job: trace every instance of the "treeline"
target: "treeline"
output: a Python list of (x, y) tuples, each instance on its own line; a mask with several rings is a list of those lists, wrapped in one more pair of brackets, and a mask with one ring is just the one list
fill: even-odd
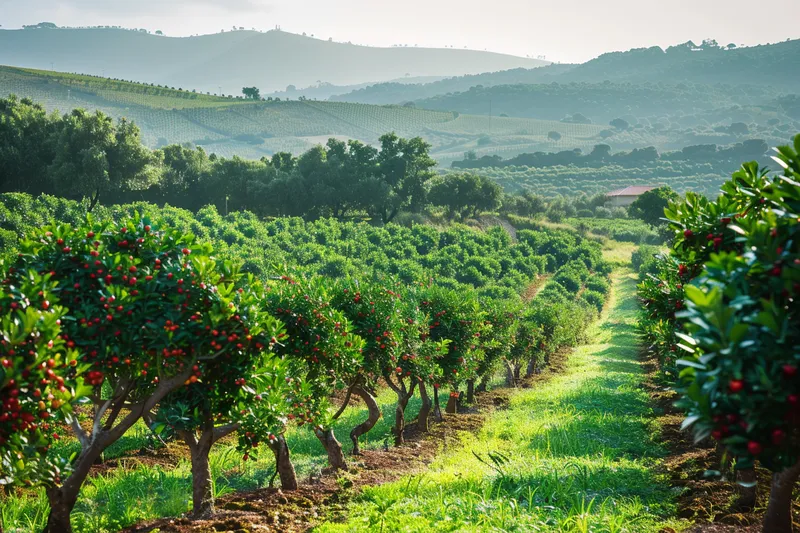
[[(621, 83), (551, 83), (500, 85), (488, 86), (476, 85), (462, 92), (442, 94), (414, 102), (419, 106), (427, 109), (446, 110), (469, 114), (506, 114), (510, 116), (555, 120), (579, 113), (600, 124), (606, 123), (618, 117), (623, 117), (633, 124), (640, 122), (646, 125), (660, 117), (669, 117), (685, 122), (687, 116), (701, 115), (715, 109), (763, 104), (772, 100), (781, 93), (769, 86), (749, 87), (745, 90), (731, 85), (710, 85), (695, 83), (648, 83), (641, 84)], [(735, 113), (731, 113), (731, 119), (736, 119)]]
[(609, 144), (596, 144), (590, 153), (585, 154), (579, 149), (548, 153), (544, 152), (526, 153), (507, 159), (497, 155), (479, 157), (473, 152), (468, 152), (463, 160), (452, 162), (452, 168), (465, 169), (475, 169), (496, 167), (500, 168), (512, 166), (521, 167), (548, 167), (573, 165), (579, 167), (600, 167), (610, 165), (616, 165), (628, 168), (639, 168), (650, 165), (657, 165), (660, 161), (685, 162), (695, 165), (709, 164), (726, 167), (731, 166), (735, 167), (743, 160), (764, 159), (769, 147), (763, 139), (749, 139), (731, 146), (725, 147), (709, 144), (687, 146), (678, 151), (659, 153), (655, 147), (638, 148), (627, 152), (612, 153)]
[(401, 210), (420, 211), (427, 203), (427, 182), (433, 178), (435, 162), (429, 155), (429, 145), (420, 138), (404, 139), (389, 133), (380, 138), (380, 150), (357, 141), (330, 140), (325, 147), (318, 146), (297, 157), (287, 152), (259, 160), (225, 159), (198, 148), (174, 145), (151, 151), (141, 143), (139, 128), (124, 119), (117, 123), (99, 111), (92, 113), (78, 109), (64, 115), (48, 114), (41, 105), (13, 97), (0, 100), (0, 190), (55, 194), (75, 199), (90, 198), (90, 210), (100, 201), (117, 203), (144, 200), (196, 210), (205, 205), (215, 204), (220, 211), (248, 209), (261, 215), (285, 215), (312, 218), (323, 216), (344, 217), (354, 212), (365, 213), (384, 222), (392, 220)]

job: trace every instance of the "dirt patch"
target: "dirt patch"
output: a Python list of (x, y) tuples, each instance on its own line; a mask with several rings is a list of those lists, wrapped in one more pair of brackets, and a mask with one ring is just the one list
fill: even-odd
[[(656, 406), (657, 421), (661, 429), (660, 439), (668, 447), (669, 455), (664, 461), (663, 467), (671, 485), (683, 489), (677, 500), (679, 517), (693, 521), (695, 525), (687, 531), (693, 533), (760, 532), (764, 513), (768, 502), (771, 473), (766, 469), (757, 467), (758, 490), (755, 508), (751, 510), (735, 509), (740, 487), (734, 482), (732, 473), (722, 479), (705, 476), (706, 471), (722, 471), (722, 454), (710, 439), (700, 443), (694, 443), (692, 436), (688, 431), (682, 431), (680, 426), (685, 416), (673, 406), (678, 394), (659, 382), (656, 362), (648, 358), (646, 364), (648, 379), (644, 385)], [(800, 523), (800, 500), (796, 499), (793, 511), (795, 524)]]

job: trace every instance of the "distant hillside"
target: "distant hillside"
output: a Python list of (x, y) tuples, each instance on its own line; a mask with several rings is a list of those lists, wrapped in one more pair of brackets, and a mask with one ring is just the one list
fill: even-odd
[(697, 46), (690, 42), (674, 46), (664, 50), (659, 47), (636, 49), (625, 52), (606, 53), (565, 73), (559, 81), (602, 81), (606, 80), (638, 83), (653, 82), (680, 83), (680, 82), (771, 85), (796, 91), (800, 88), (800, 39), (775, 44), (729, 49), (708, 44)]
[(452, 77), (438, 81), (423, 83), (406, 83), (388, 82), (376, 84), (369, 84), (365, 87), (354, 89), (349, 92), (342, 91), (329, 99), (336, 101), (378, 104), (400, 104), (446, 94), (466, 91), (473, 87), (478, 86), (488, 87), (497, 85), (516, 84), (529, 84), (548, 83), (557, 79), (560, 75), (573, 69), (575, 65), (552, 64), (548, 66), (531, 69), (519, 68), (502, 71)]
[(532, 68), (548, 64), (544, 61), (488, 52), (452, 49), (396, 48), (375, 48), (326, 41), (279, 31), (265, 32), (239, 31), (185, 38), (174, 38), (127, 30), (110, 29), (33, 29), (0, 31), (0, 64), (97, 75), (218, 93), (220, 85), (224, 94), (240, 94), (242, 86), (256, 86), (264, 93), (285, 89), (289, 84), (304, 88), (322, 81), (337, 85), (349, 85), (390, 80), (407, 76), (451, 76), (517, 68)]
[(490, 87), (477, 86), (463, 92), (447, 94), (416, 101), (416, 106), (420, 108), (475, 114), (505, 114), (509, 116), (556, 120), (579, 114), (597, 124), (608, 125), (611, 120), (621, 118), (633, 125), (643, 122), (652, 123), (664, 118), (687, 127), (720, 122), (766, 122), (772, 119), (788, 120), (787, 111), (774, 100), (784, 92), (767, 85), (737, 86), (684, 83), (680, 84), (581, 83), (502, 85)]
[(688, 83), (771, 86), (780, 91), (800, 92), (800, 39), (781, 43), (736, 49), (730, 49), (706, 45), (701, 48), (691, 43), (671, 47), (666, 50), (656, 47), (604, 54), (595, 59), (579, 65), (552, 65), (544, 68), (515, 70), (452, 78), (433, 83), (408, 85), (382, 83), (331, 98), (340, 101), (383, 104), (417, 101), (458, 92), (465, 92), (478, 85), (485, 87), (500, 85), (566, 83), (577, 82), (600, 83), (607, 81), (622, 83), (651, 84), (666, 83), (672, 85)]
[[(421, 136), (433, 145), (432, 154), (443, 163), (462, 158), (465, 151), (473, 150), (479, 154), (500, 154), (509, 157), (529, 150), (588, 148), (603, 140), (598, 136), (603, 127), (519, 118), (493, 118), (448, 112), (432, 111), (403, 106), (384, 106), (305, 100), (258, 101), (213, 96), (103, 78), (0, 66), (0, 98), (12, 94), (40, 102), (49, 110), (69, 111), (74, 108), (98, 109), (115, 118), (127, 117), (141, 127), (143, 140), (150, 147), (173, 143), (191, 143), (204, 146), (209, 152), (255, 158), (281, 151), (301, 152), (332, 137), (375, 143), (381, 134), (392, 131), (406, 137)], [(618, 139), (620, 148), (642, 144), (662, 145), (663, 136), (643, 138), (636, 134)], [(556, 142), (547, 136), (552, 131), (560, 132), (561, 138)]]

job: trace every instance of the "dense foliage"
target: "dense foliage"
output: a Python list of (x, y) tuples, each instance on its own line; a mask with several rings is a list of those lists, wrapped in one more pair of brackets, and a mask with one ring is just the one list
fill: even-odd
[(645, 309), (640, 328), (665, 367), (676, 365), (680, 372), (672, 376), (681, 395), (680, 404), (687, 412), (686, 426), (691, 426), (698, 439), (712, 436), (736, 459), (736, 469), (750, 469), (755, 461), (775, 472), (764, 531), (791, 531), (791, 490), (800, 473), (798, 410), (800, 383), (798, 379), (797, 298), (800, 282), (798, 236), (800, 208), (800, 135), (795, 138), (794, 146), (778, 147), (776, 160), (784, 169), (783, 175), (770, 175), (754, 162), (744, 164), (722, 188), (722, 195), (714, 202), (690, 193), (684, 201), (671, 202), (665, 213), (675, 234), (669, 256), (660, 257), (657, 275), (648, 274), (639, 289)]

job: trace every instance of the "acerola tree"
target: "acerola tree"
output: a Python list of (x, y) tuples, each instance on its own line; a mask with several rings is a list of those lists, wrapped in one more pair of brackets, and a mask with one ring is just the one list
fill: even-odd
[(70, 516), (80, 489), (92, 466), (106, 448), (115, 442), (145, 414), (150, 412), (167, 394), (180, 387), (196, 372), (193, 367), (249, 348), (249, 342), (220, 344), (212, 334), (217, 327), (245, 340), (247, 328), (226, 288), (227, 283), (210, 256), (210, 246), (197, 244), (191, 236), (167, 229), (156, 231), (144, 220), (134, 218), (117, 224), (89, 222), (74, 228), (68, 225), (47, 227), (39, 230), (19, 245), (20, 252), (10, 284), (14, 285), (25, 272), (49, 272), (50, 279), (58, 282), (60, 303), (69, 309), (69, 319), (62, 324), (62, 338), (80, 353), (79, 362), (90, 366), (84, 377), (93, 388), (90, 398), (95, 407), (91, 427), (87, 431), (72, 417), (72, 429), (82, 449), (73, 462), (70, 475), (46, 489), (51, 509), (46, 532), (71, 532)]
[(208, 333), (213, 350), (223, 350), (227, 345), (236, 347), (219, 357), (193, 365), (192, 374), (179, 389), (172, 392), (161, 401), (151, 426), (159, 434), (168, 428), (176, 433), (188, 446), (191, 458), (193, 486), (193, 517), (199, 518), (208, 516), (214, 512), (214, 504), (209, 456), (211, 448), (217, 441), (241, 429), (241, 420), (251, 414), (259, 416), (261, 431), (246, 431), (245, 436), (250, 448), (258, 447), (261, 437), (274, 442), (274, 435), (282, 433), (289, 407), (286, 399), (292, 392), (287, 376), (286, 364), (268, 350), (283, 336), (282, 325), (264, 310), (264, 288), (250, 275), (242, 275), (237, 266), (226, 263), (213, 264), (208, 261), (198, 263), (198, 270), (211, 269), (218, 273), (217, 294), (234, 305), (238, 314), (231, 316), (211, 316)]
[(302, 425), (309, 425), (327, 452), (330, 466), (339, 469), (346, 469), (346, 463), (342, 448), (334, 434), (331, 423), (342, 414), (343, 408), (333, 415), (329, 412), (327, 400), (336, 389), (350, 386), (359, 374), (362, 362), (361, 350), (364, 341), (352, 332), (350, 323), (344, 315), (330, 304), (332, 298), (324, 278), (284, 275), (270, 282), (267, 297), (268, 309), (285, 323), (288, 336), (286, 341), (276, 346), (276, 351), (291, 363), (291, 375), (308, 384), (313, 395), (297, 407), (304, 407), (304, 414), (298, 422)]
[(794, 148), (780, 147), (777, 159), (785, 169), (784, 176), (766, 180), (758, 171), (736, 177), (723, 188), (729, 195), (743, 197), (743, 204), (759, 205), (757, 216), (746, 210), (729, 226), (740, 249), (711, 255), (702, 274), (686, 289), (687, 311), (678, 315), (686, 334), (678, 333), (684, 342), (681, 346), (692, 355), (678, 362), (686, 368), (681, 372), (682, 405), (689, 411), (685, 425), (692, 425), (698, 439), (711, 436), (723, 444), (737, 459), (737, 468), (750, 468), (755, 460), (774, 472), (769, 504), (763, 530), (780, 533), (792, 531), (792, 492), (800, 474), (800, 358), (796, 348), (800, 342), (797, 301), (800, 294), (800, 176), (800, 139), (798, 135)]
[[(395, 425), (392, 431), (395, 437), (395, 445), (404, 444), (405, 411), (409, 401), (418, 386), (420, 392), (422, 403), (418, 417), (418, 428), (424, 432), (428, 430), (428, 420), (433, 404), (438, 410), (438, 389), (442, 376), (439, 360), (447, 351), (448, 339), (432, 339), (429, 332), (430, 314), (420, 305), (421, 297), (427, 298), (427, 289), (417, 291), (415, 287), (411, 287), (402, 298), (401, 316), (402, 329), (399, 335), (399, 349), (384, 364), (382, 373), (385, 381), (398, 397), (395, 409)], [(428, 394), (426, 384), (433, 384), (435, 404)]]
[[(489, 327), (480, 339), (481, 343), (481, 349), (484, 355), (477, 368), (476, 372), (481, 381), (478, 387), (478, 391), (486, 391), (488, 383), (502, 361), (507, 361), (516, 343), (516, 335), (518, 331), (520, 308), (520, 303), (506, 300), (501, 301), (491, 299), (481, 302), (486, 312), (485, 325)], [(471, 393), (473, 381), (468, 381), (467, 401), (472, 402)]]
[[(420, 308), (429, 315), (429, 336), (434, 341), (450, 340), (447, 354), (437, 360), (443, 374), (443, 383), (449, 384), (451, 388), (450, 399), (447, 406), (447, 412), (456, 413), (459, 395), (458, 388), (465, 381), (475, 379), (478, 367), (484, 356), (480, 348), (481, 337), (490, 327), (485, 324), (485, 314), (479, 303), (473, 294), (430, 285), (421, 296)], [(434, 400), (435, 405), (439, 404)]]
[(47, 455), (52, 442), (60, 438), (57, 424), (62, 423), (70, 412), (74, 401), (87, 392), (78, 375), (77, 355), (61, 337), (61, 321), (66, 311), (57, 305), (56, 284), (50, 280), (50, 274), (41, 275), (33, 271), (22, 274), (13, 285), (9, 276), (14, 274), (13, 270), (3, 274), (4, 281), (0, 288), (0, 402), (0, 484), (6, 485), (19, 484), (27, 486), (42, 483), (58, 483), (68, 470), (69, 462), (66, 458)]
[(360, 455), (359, 437), (372, 429), (382, 415), (374, 395), (379, 377), (383, 375), (384, 367), (389, 366), (396, 360), (403, 332), (403, 319), (401, 315), (400, 294), (384, 286), (389, 283), (369, 282), (348, 278), (339, 281), (332, 287), (333, 297), (331, 304), (345, 315), (351, 323), (354, 332), (364, 340), (363, 363), (358, 376), (349, 388), (348, 393), (356, 394), (363, 400), (368, 410), (368, 419), (351, 430), (350, 437), (353, 443), (353, 455)]

